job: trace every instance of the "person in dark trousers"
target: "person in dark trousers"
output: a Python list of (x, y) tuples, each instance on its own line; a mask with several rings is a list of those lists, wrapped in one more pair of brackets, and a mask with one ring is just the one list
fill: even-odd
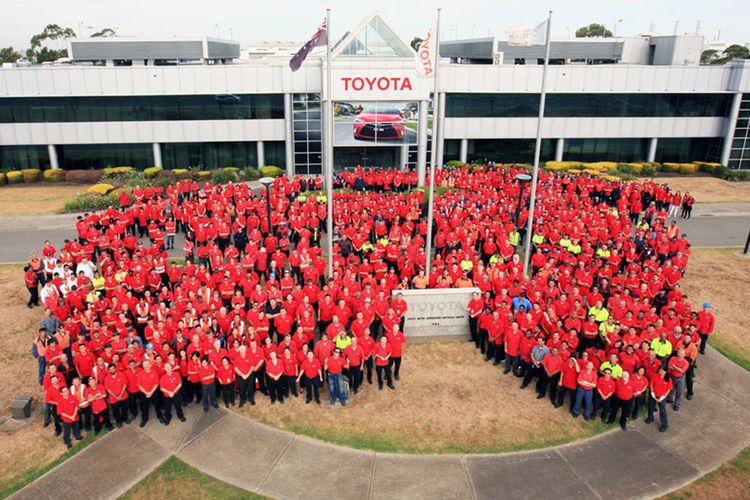
[(207, 356), (204, 356), (201, 361), (201, 366), (199, 370), (201, 383), (203, 407), (205, 413), (209, 412), (209, 406), (213, 406), (214, 408), (218, 408), (218, 404), (216, 400), (216, 387), (215, 382), (216, 374), (216, 370), (210, 362)]
[(616, 381), (616, 387), (614, 399), (608, 419), (608, 423), (613, 423), (615, 420), (619, 410), (620, 414), (619, 424), (622, 430), (627, 431), (627, 421), (632, 411), (633, 395), (633, 387), (630, 381), (630, 372), (624, 371), (621, 378)]
[(385, 335), (380, 337), (380, 342), (375, 347), (373, 353), (375, 357), (375, 362), (379, 389), (383, 390), (384, 376), (388, 387), (391, 389), (396, 389), (392, 382), (390, 363), (390, 359), (392, 351)]
[(657, 376), (654, 376), (650, 385), (650, 394), (648, 412), (648, 416), (644, 422), (651, 423), (654, 421), (654, 414), (658, 406), (660, 422), (659, 432), (666, 432), (668, 428), (667, 399), (673, 387), (672, 379), (666, 376), (667, 372), (663, 366), (658, 369)]
[(57, 412), (61, 420), (63, 431), (63, 441), (69, 450), (72, 446), (70, 437), (72, 433), (76, 440), (81, 440), (78, 401), (65, 385), (61, 389), (61, 393), (57, 403)]
[(180, 421), (185, 422), (186, 420), (182, 408), (182, 399), (181, 395), (182, 381), (179, 373), (175, 372), (170, 364), (165, 364), (164, 369), (165, 373), (161, 376), (160, 383), (160, 389), (162, 393), (163, 411), (165, 425), (169, 425), (172, 417), (171, 409), (174, 407), (176, 415)]
[(310, 404), (314, 395), (316, 403), (321, 405), (320, 398), (320, 387), (323, 380), (322, 367), (318, 359), (316, 359), (313, 352), (309, 351), (307, 355), (307, 359), (302, 362), (300, 373), (297, 378), (297, 383), (304, 374), (306, 380), (306, 404)]

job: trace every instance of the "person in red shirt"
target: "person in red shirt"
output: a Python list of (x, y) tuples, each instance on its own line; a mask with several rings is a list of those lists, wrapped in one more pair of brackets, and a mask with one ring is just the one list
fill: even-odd
[(59, 436), (62, 431), (59, 415), (57, 412), (57, 404), (60, 397), (60, 392), (61, 386), (57, 375), (53, 375), (49, 377), (49, 383), (45, 388), (44, 428), (50, 425), (51, 421), (54, 421), (55, 429), (55, 436)]
[(479, 318), (483, 311), (484, 305), (479, 292), (475, 292), (472, 294), (472, 298), (466, 309), (469, 315), (469, 324), (471, 340), (474, 342), (476, 347), (480, 348), (480, 340), (478, 330), (478, 324)]
[(127, 379), (124, 373), (118, 371), (115, 363), (108, 365), (108, 375), (104, 381), (104, 386), (109, 398), (109, 403), (112, 408), (113, 417), (118, 428), (123, 426), (128, 418), (128, 400)]
[(685, 358), (685, 348), (678, 348), (675, 356), (669, 359), (667, 364), (668, 370), (673, 386), (673, 390), (666, 402), (674, 404), (673, 408), (675, 412), (679, 411), (681, 405), (683, 393), (685, 389), (686, 381), (686, 373), (690, 367), (690, 362)]
[(284, 350), (281, 359), (284, 364), (283, 379), (284, 385), (283, 389), (284, 393), (284, 398), (289, 398), (290, 394), (298, 398), (298, 394), (296, 380), (299, 373), (298, 370), (298, 362), (296, 354), (293, 354), (291, 349), (288, 345)]
[(249, 401), (251, 405), (255, 405), (254, 396), (254, 391), (255, 377), (253, 376), (254, 358), (248, 350), (245, 344), (239, 346), (238, 352), (233, 359), (233, 367), (239, 392), (239, 408), (243, 407), (246, 401)]
[(577, 380), (576, 398), (570, 413), (577, 418), (580, 412), (582, 402), (584, 406), (583, 410), (584, 420), (588, 420), (593, 418), (592, 410), (593, 408), (593, 394), (594, 390), (597, 386), (597, 372), (594, 367), (594, 362), (587, 361), (584, 369), (578, 372)]
[(550, 392), (549, 396), (553, 405), (555, 404), (563, 360), (559, 354), (559, 348), (553, 347), (550, 352), (543, 359), (541, 363), (542, 367), (536, 389), (538, 394), (537, 399), (541, 399), (545, 397), (549, 388)]
[(283, 361), (279, 359), (276, 350), (269, 350), (269, 358), (266, 364), (266, 376), (268, 384), (268, 388), (271, 404), (275, 404), (277, 400), (283, 404), (284, 402), (284, 382), (282, 379), (285, 366)]
[(137, 374), (137, 380), (140, 402), (141, 419), (140, 428), (144, 427), (148, 421), (150, 405), (153, 405), (159, 422), (164, 423), (164, 419), (161, 410), (161, 400), (159, 390), (159, 375), (156, 369), (151, 366), (151, 361), (145, 358), (142, 363), (142, 367)]
[(164, 364), (164, 374), (161, 375), (159, 384), (163, 400), (163, 412), (165, 425), (169, 425), (172, 417), (171, 410), (174, 407), (176, 415), (181, 422), (185, 422), (186, 420), (182, 410), (182, 399), (181, 395), (182, 381), (179, 371), (175, 371), (170, 363)]
[(395, 324), (392, 331), (390, 333), (386, 332), (386, 337), (392, 351), (389, 363), (393, 370), (393, 376), (395, 380), (399, 380), (399, 375), (403, 351), (403, 346), (406, 342), (406, 338), (398, 324)]
[(652, 423), (654, 420), (653, 416), (658, 405), (660, 423), (659, 432), (665, 432), (668, 430), (667, 399), (673, 388), (672, 380), (666, 376), (668, 371), (663, 367), (659, 367), (656, 376), (652, 377), (650, 388), (650, 394), (648, 410), (648, 415), (645, 421), (647, 423)]
[(633, 400), (631, 418), (633, 420), (637, 419), (639, 414), (640, 408), (648, 405), (649, 392), (649, 380), (646, 374), (646, 369), (643, 365), (636, 369), (634, 373), (630, 378), (630, 383), (633, 390)]
[(220, 385), (222, 397), (225, 407), (234, 406), (235, 400), (235, 372), (228, 356), (223, 356), (217, 369), (216, 377)]
[(359, 339), (354, 335), (351, 340), (351, 344), (345, 348), (343, 353), (348, 367), (347, 372), (349, 382), (349, 386), (356, 395), (363, 381), (363, 363), (365, 355), (363, 348), (359, 346)]
[(323, 380), (322, 369), (320, 362), (312, 351), (307, 352), (307, 359), (302, 362), (301, 366), (301, 370), (297, 378), (297, 383), (303, 375), (305, 376), (306, 394), (306, 404), (310, 404), (314, 395), (316, 403), (320, 405), (320, 399), (319, 392), (321, 384)]
[(392, 382), (390, 363), (390, 358), (392, 355), (392, 349), (387, 340), (386, 336), (384, 335), (380, 337), (380, 342), (375, 347), (372, 354), (374, 355), (379, 389), (383, 390), (383, 378), (384, 374), (388, 387), (391, 389), (396, 389)]
[(90, 352), (85, 344), (81, 343), (77, 354), (73, 359), (73, 362), (79, 376), (83, 384), (87, 384), (89, 378), (93, 373), (93, 368), (96, 361), (94, 354)]
[(199, 370), (199, 377), (201, 385), (201, 396), (203, 403), (204, 414), (209, 411), (209, 406), (213, 406), (214, 408), (218, 408), (218, 404), (216, 400), (216, 387), (215, 383), (216, 375), (216, 370), (209, 360), (208, 356), (204, 356), (201, 360), (201, 364)]
[(79, 414), (79, 409), (78, 400), (73, 396), (68, 388), (64, 386), (61, 389), (60, 396), (57, 401), (56, 409), (61, 421), (63, 430), (63, 441), (69, 450), (72, 446), (70, 437), (71, 431), (76, 440), (81, 440)]
[(571, 356), (561, 367), (560, 376), (558, 381), (558, 385), (555, 403), (554, 407), (558, 408), (563, 405), (566, 395), (570, 394), (570, 403), (571, 409), (575, 399), (575, 395), (577, 387), (577, 380), (579, 368), (579, 364), (577, 359)]
[(627, 432), (627, 420), (630, 416), (632, 412), (632, 407), (634, 392), (630, 377), (629, 371), (624, 371), (621, 377), (615, 383), (616, 387), (613, 402), (607, 423), (613, 423), (619, 410), (621, 413), (619, 423), (622, 430)]
[(89, 390), (90, 388), (89, 398), (93, 415), (93, 423), (95, 435), (98, 435), (102, 428), (105, 427), (109, 430), (113, 429), (111, 422), (109, 408), (107, 404), (107, 393), (103, 384), (99, 384), (96, 378), (92, 377), (89, 380)]
[(611, 411), (613, 398), (616, 388), (615, 381), (612, 377), (612, 370), (608, 368), (605, 368), (602, 376), (597, 380), (596, 392), (594, 400), (594, 410), (593, 415), (595, 418), (598, 413), (601, 408), (601, 421), (605, 422), (608, 416)]
[(700, 344), (699, 351), (701, 355), (705, 354), (705, 350), (709, 336), (713, 333), (715, 326), (715, 318), (711, 310), (712, 305), (707, 302), (703, 304), (703, 310), (698, 313), (698, 330), (700, 338)]
[(341, 355), (341, 349), (335, 348), (330, 357), (326, 359), (324, 367), (327, 375), (330, 397), (330, 402), (332, 406), (338, 398), (342, 406), (346, 406), (346, 397), (343, 385), (343, 371), (346, 366), (346, 361)]

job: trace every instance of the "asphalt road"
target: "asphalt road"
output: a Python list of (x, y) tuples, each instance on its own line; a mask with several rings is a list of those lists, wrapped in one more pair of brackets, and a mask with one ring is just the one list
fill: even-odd
[(400, 141), (394, 140), (382, 140), (378, 141), (360, 140), (354, 138), (353, 133), (353, 127), (352, 122), (334, 122), (335, 136), (334, 144), (337, 146), (372, 146), (376, 144), (381, 145), (417, 144), (417, 132), (409, 128), (405, 128), (405, 135), (404, 139)]

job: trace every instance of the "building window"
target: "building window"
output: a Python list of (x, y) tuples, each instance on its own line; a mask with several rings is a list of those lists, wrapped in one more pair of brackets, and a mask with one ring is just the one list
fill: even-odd
[(5, 169), (12, 170), (16, 170), (33, 168), (44, 169), (50, 168), (50, 161), (47, 146), (2, 146), (0, 149), (0, 166)]
[(285, 141), (264, 141), (264, 156), (266, 165), (272, 165), (284, 168), (286, 167), (286, 156)]
[(648, 147), (648, 139), (638, 139), (596, 138), (594, 139), (565, 139), (564, 144), (563, 159), (567, 161), (579, 161), (586, 162), (603, 161), (630, 162), (643, 160), (647, 157)]
[(741, 102), (740, 109), (731, 146), (728, 166), (731, 168), (746, 169), (750, 169), (750, 94), (743, 94)]
[[(534, 159), (535, 139), (475, 139), (468, 141), (467, 150), (467, 161), (470, 163), (474, 162), (483, 163), (491, 161), (497, 163), (532, 163)], [(554, 158), (555, 141), (551, 139), (543, 139), (540, 156), (540, 162), (545, 162)]]
[(657, 151), (655, 160), (658, 162), (684, 162), (701, 161), (714, 162), (719, 161), (723, 140), (720, 136), (715, 138), (662, 138), (658, 139)]
[(148, 144), (102, 144), (57, 146), (58, 158), (61, 168), (68, 169), (100, 169), (111, 166), (130, 166), (141, 169), (154, 165), (152, 144)]
[(306, 94), (293, 94), (293, 144), (295, 172), (299, 174), (322, 174), (321, 110), (320, 94), (314, 93)]
[(207, 142), (203, 143), (161, 143), (162, 160), (164, 167), (169, 169), (184, 168), (205, 168), (210, 169), (226, 167), (235, 167), (242, 168), (249, 167), (257, 167), (257, 142)]
[(214, 95), (129, 96), (105, 97), (44, 97), (0, 98), (0, 123), (90, 122), (115, 121), (153, 121), (259, 119), (284, 119), (283, 94), (218, 94)]

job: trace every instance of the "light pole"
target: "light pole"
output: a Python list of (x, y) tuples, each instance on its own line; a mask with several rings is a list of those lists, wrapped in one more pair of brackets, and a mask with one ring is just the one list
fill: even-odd
[(515, 213), (514, 220), (517, 229), (519, 225), (519, 220), (522, 202), (523, 202), (523, 196), (525, 185), (529, 183), (532, 179), (531, 175), (527, 174), (517, 174), (514, 179), (518, 181), (520, 188), (518, 201)]
[(271, 222), (271, 211), (270, 188), (274, 182), (274, 178), (270, 177), (264, 177), (259, 179), (259, 183), (266, 188), (267, 208), (267, 220), (269, 235), (273, 234)]
[(750, 231), (748, 231), (748, 236), (743, 250), (743, 254), (747, 255), (749, 250), (750, 250)]

